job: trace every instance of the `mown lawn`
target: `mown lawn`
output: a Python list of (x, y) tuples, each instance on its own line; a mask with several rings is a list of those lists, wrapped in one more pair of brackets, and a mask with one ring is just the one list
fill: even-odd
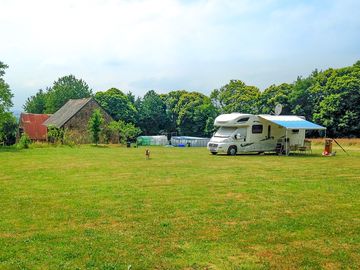
[(287, 157), (271, 155), (211, 156), (205, 148), (151, 148), (151, 160), (145, 160), (145, 148), (97, 147), (83, 146), (79, 147), (38, 148), (18, 151), (9, 149), (0, 151), (0, 269), (128, 269), (129, 264), (134, 269), (317, 269), (355, 269), (360, 267), (360, 148), (353, 148), (348, 156), (338, 150), (336, 157), (320, 157), (320, 147), (312, 155)]

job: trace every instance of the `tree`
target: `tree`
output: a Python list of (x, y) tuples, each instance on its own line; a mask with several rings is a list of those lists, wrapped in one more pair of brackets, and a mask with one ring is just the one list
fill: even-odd
[(89, 87), (86, 82), (81, 79), (80, 80), (76, 78), (72, 75), (68, 75), (60, 78), (54, 82), (53, 86), (48, 90), (46, 100), (46, 113), (54, 113), (59, 109), (70, 99), (78, 99), (90, 97), (92, 95), (92, 91)]
[(292, 109), (292, 113), (296, 115), (300, 115), (311, 121), (312, 119), (313, 111), (314, 107), (317, 102), (317, 100), (314, 95), (315, 91), (314, 90), (314, 86), (316, 82), (316, 78), (318, 74), (318, 72), (316, 69), (311, 75), (305, 78), (299, 77), (297, 79), (293, 84), (292, 90), (289, 96), (289, 102)]
[(175, 109), (178, 113), (177, 124), (179, 132), (183, 135), (202, 136), (208, 136), (212, 132), (213, 128), (212, 124), (217, 114), (217, 112), (209, 97), (197, 92), (190, 92), (192, 93), (183, 94), (180, 99)]
[(131, 123), (124, 123), (126, 122), (119, 120), (121, 121), (118, 121), (119, 126), (120, 142), (123, 143), (130, 141), (134, 141), (135, 140), (137, 136), (141, 134), (141, 129), (140, 129), (133, 124)]
[(290, 114), (292, 109), (290, 104), (289, 101), (289, 96), (292, 90), (292, 86), (291, 84), (283, 83), (283, 84), (276, 86), (277, 85), (272, 85), (268, 88), (266, 89), (260, 94), (258, 108), (259, 108), (259, 112), (265, 114), (270, 114), (274, 112), (274, 109), (277, 104), (282, 104), (283, 108), (282, 110), (282, 114)]
[(121, 91), (115, 88), (112, 88), (104, 92), (97, 92), (95, 95), (95, 100), (112, 116), (114, 120), (119, 121), (117, 120), (122, 120), (126, 122), (130, 122), (135, 123), (137, 111), (133, 103), (129, 99), (130, 95), (126, 95)]
[(98, 144), (100, 139), (100, 135), (102, 128), (102, 124), (104, 121), (103, 117), (99, 109), (95, 109), (90, 119), (88, 125), (92, 140), (93, 143)]
[(5, 69), (9, 67), (0, 61), (0, 143), (7, 145), (15, 144), (15, 136), (16, 132), (17, 124), (16, 118), (9, 111), (13, 104), (11, 98), (12, 100), (13, 95), (8, 84), (7, 84), (3, 78), (5, 74)]
[(167, 127), (167, 131), (171, 133), (174, 132), (178, 132), (177, 121), (179, 114), (178, 105), (179, 101), (183, 95), (190, 93), (184, 90), (179, 90), (175, 91), (172, 91), (166, 94), (161, 95), (161, 97), (165, 104), (166, 108), (166, 112), (168, 123)]
[(129, 101), (133, 104), (135, 104), (135, 96), (130, 90), (126, 95)]
[(2, 143), (6, 145), (10, 145), (15, 144), (16, 140), (16, 133), (18, 125), (17, 120), (13, 115), (13, 114), (9, 112), (5, 112), (1, 114), (0, 115), (0, 144)]
[(140, 128), (136, 127), (135, 125), (131, 123), (127, 123), (121, 120), (117, 121), (112, 121), (107, 125), (103, 131), (104, 133), (105, 140), (109, 142), (112, 138), (116, 137), (117, 141), (121, 143), (125, 143), (129, 141), (135, 141), (136, 137), (142, 132)]
[(9, 110), (13, 105), (12, 100), (13, 94), (12, 94), (9, 86), (5, 81), (3, 78), (3, 77), (5, 74), (5, 69), (9, 67), (8, 66), (0, 61), (0, 114), (5, 112)]
[(219, 89), (213, 90), (210, 96), (211, 99), (220, 112), (225, 113), (239, 112), (244, 113), (257, 113), (258, 111), (257, 105), (260, 94), (260, 90), (256, 87), (252, 86), (248, 86), (243, 82), (239, 80), (231, 80), (229, 83)]
[(38, 89), (40, 90), (34, 95), (28, 98), (25, 103), (23, 107), (24, 110), (29, 113), (41, 114), (45, 113), (46, 109), (46, 91), (45, 93), (42, 89)]
[(166, 111), (166, 106), (164, 102), (158, 94), (153, 90), (146, 92), (144, 98), (140, 101), (136, 101), (138, 108), (137, 107), (138, 113), (138, 125), (141, 129), (146, 135), (153, 135), (161, 133), (166, 129), (168, 121)]
[(319, 87), (323, 97), (315, 108), (314, 111), (314, 120), (324, 125), (328, 128), (328, 134), (331, 136), (354, 136), (359, 137), (360, 135), (360, 66), (356, 64), (351, 67), (342, 68), (337, 70), (332, 70), (325, 83)]

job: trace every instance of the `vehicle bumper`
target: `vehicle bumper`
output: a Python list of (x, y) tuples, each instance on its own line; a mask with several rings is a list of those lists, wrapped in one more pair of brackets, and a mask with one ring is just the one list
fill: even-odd
[(222, 154), (223, 153), (227, 153), (228, 145), (226, 144), (212, 143), (208, 143), (207, 149), (211, 152), (214, 153), (218, 153)]

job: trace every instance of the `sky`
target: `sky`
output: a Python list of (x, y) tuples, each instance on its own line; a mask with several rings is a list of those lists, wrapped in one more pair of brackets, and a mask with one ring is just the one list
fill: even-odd
[(153, 89), (160, 93), (183, 89), (190, 91), (196, 91), (209, 95), (213, 89), (219, 88), (233, 79), (238, 79), (263, 90), (272, 84), (291, 83), (299, 76), (307, 76), (315, 69), (323, 70), (332, 67), (336, 68), (353, 65), (360, 57), (360, 0), (257, 0), (61, 0), (0, 0), (0, 61), (8, 65), (5, 78), (13, 93), (14, 109), (20, 110), (26, 99), (41, 89), (49, 87), (60, 77), (71, 74), (86, 81), (94, 92), (103, 91), (113, 87), (142, 96), (148, 91)]

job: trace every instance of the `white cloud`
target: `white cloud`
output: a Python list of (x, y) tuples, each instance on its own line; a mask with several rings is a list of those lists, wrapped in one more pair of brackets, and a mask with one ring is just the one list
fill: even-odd
[[(15, 94), (16, 107), (20, 107), (24, 102), (25, 98), (36, 92), (38, 88), (49, 86), (59, 77), (71, 73), (84, 79), (95, 90), (105, 90), (111, 86), (133, 91), (139, 95), (152, 88), (163, 91), (183, 88), (208, 92), (234, 78), (263, 87), (272, 83), (295, 79), (297, 75), (306, 75), (315, 67), (350, 64), (359, 56), (359, 50), (350, 44), (359, 42), (356, 31), (360, 25), (353, 5), (358, 5), (351, 1), (342, 1), (340, 7), (337, 1), (318, 1), (316, 5), (307, 1), (292, 2), (272, 0), (257, 1), (243, 0), (200, 0), (196, 1), (164, 0), (79, 0), (75, 1), (67, 0), (60, 1), (42, 0), (0, 0), (0, 35), (4, 41), (0, 42), (1, 61), (10, 65), (7, 75), (7, 79)], [(336, 34), (340, 35), (343, 40), (336, 40)], [(346, 27), (347, 22), (351, 22), (351, 27)], [(348, 32), (342, 30), (345, 26)]]

